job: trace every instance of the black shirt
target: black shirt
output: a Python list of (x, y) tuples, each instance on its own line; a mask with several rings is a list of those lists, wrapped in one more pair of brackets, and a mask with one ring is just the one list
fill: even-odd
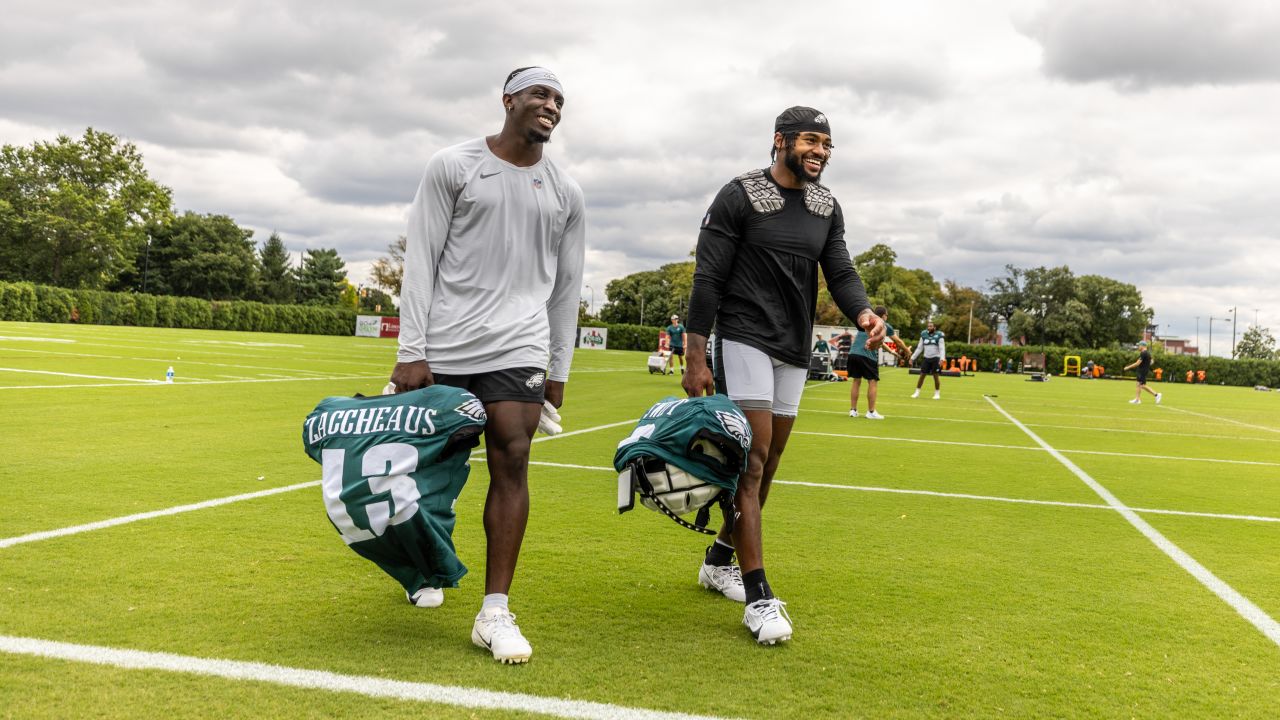
[(1152, 356), (1148, 350), (1144, 349), (1140, 354), (1138, 369), (1139, 372), (1146, 373), (1150, 368), (1152, 361)]
[(854, 269), (844, 238), (843, 214), (838, 202), (826, 218), (807, 209), (804, 191), (778, 187), (766, 170), (764, 177), (782, 195), (782, 209), (758, 213), (738, 178), (724, 186), (714, 199), (704, 219), (697, 246), (696, 264), (688, 321), (688, 331), (706, 336), (715, 325), (719, 337), (753, 346), (773, 358), (797, 366), (808, 367), (811, 331), (815, 314), (820, 264), (835, 304), (852, 320), (870, 307), (862, 281)]

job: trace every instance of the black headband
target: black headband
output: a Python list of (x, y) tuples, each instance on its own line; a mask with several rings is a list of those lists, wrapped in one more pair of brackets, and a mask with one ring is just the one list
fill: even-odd
[(818, 132), (831, 136), (830, 126), (825, 115), (816, 109), (803, 106), (795, 106), (783, 111), (775, 121), (775, 132), (786, 134), (805, 132)]

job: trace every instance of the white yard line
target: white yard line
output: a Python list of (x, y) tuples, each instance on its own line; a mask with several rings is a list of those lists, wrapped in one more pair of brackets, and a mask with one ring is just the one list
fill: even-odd
[(118, 517), (95, 522), (53, 530), (0, 539), (0, 549), (16, 545), (113, 527), (142, 520), (172, 515), (219, 506), (241, 501), (269, 496), (320, 485), (319, 480), (221, 498), (159, 510)]
[(143, 384), (163, 382), (163, 380), (114, 377), (110, 376), (93, 375), (61, 372), (12, 368), (0, 368), (0, 372), (7, 372), (58, 376), (65, 377), (75, 377), (79, 378), (111, 380)]
[(74, 343), (74, 340), (60, 338), (27, 336), (0, 336), (0, 342), (46, 342), (66, 344)]
[(334, 376), (279, 378), (255, 378), (235, 380), (186, 380), (179, 378), (173, 383), (165, 383), (161, 381), (137, 381), (133, 383), (74, 384), (52, 385), (0, 386), (0, 390), (18, 390), (117, 387), (158, 387), (193, 386), (217, 384), (271, 383), (278, 382), (313, 381), (385, 379), (385, 374), (373, 375)]
[(344, 674), (261, 663), (193, 657), (174, 654), (59, 642), (30, 638), (0, 635), (0, 651), (12, 654), (33, 656), (137, 670), (154, 670), (319, 690), (477, 709), (535, 713), (565, 718), (609, 720), (717, 720), (713, 717), (651, 710), (588, 701), (571, 700), (527, 694)]
[(1161, 405), (1162, 408), (1178, 412), (1229, 423), (1242, 426), (1266, 431), (1274, 433), (1280, 433), (1280, 429), (1252, 424), (1236, 420), (1206, 414), (1166, 405)]
[[(1001, 449), (1022, 450), (1038, 452), (1044, 452), (1045, 448), (1034, 446), (1022, 446), (956, 441), (928, 440), (928, 439), (806, 431), (793, 431), (792, 435), (820, 436), (885, 441)], [(1062, 449), (1061, 453), (1096, 455), (1140, 459), (1151, 459), (1228, 464), (1280, 467), (1280, 462), (1253, 461), (1217, 458), (1190, 457), (1088, 450)]]
[[(315, 371), (293, 368), (284, 368), (273, 366), (260, 366), (229, 363), (222, 363), (194, 360), (178, 360), (176, 354), (165, 358), (122, 356), (47, 350), (31, 350), (23, 348), (15, 351), (30, 353), (38, 356), (51, 355), (145, 362), (154, 362), (164, 365), (205, 365), (215, 367), (286, 372), (309, 374), (322, 374), (322, 371)], [(359, 363), (363, 365), (372, 365), (367, 363)]]
[[(772, 484), (799, 486), (827, 489), (912, 495), (969, 500), (1107, 510), (1115, 510), (1110, 505), (1028, 499), (911, 489), (820, 483), (775, 479)], [(1131, 508), (1137, 513), (1158, 514), (1233, 520), (1280, 523), (1280, 517), (1187, 511), (1146, 508)], [(541, 461), (530, 461), (529, 465), (617, 473), (613, 467), (570, 464)], [(472, 458), (483, 463), (483, 458)]]
[(991, 398), (987, 398), (987, 402), (1069, 470), (1123, 517), (1158, 548), (1203, 585), (1221, 599), (1274, 643), (1280, 647), (1280, 625), (1263, 610), (1219, 578), (1158, 531), (1103, 486), (1007, 412)]

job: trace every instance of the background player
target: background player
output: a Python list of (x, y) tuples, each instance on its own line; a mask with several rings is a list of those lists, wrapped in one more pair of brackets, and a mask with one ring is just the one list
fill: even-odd
[(525, 662), (533, 652), (508, 608), (508, 597), (528, 517), (527, 466), (531, 439), (537, 427), (557, 421), (571, 362), (584, 254), (584, 200), (580, 187), (542, 153), (560, 119), (565, 96), (558, 78), (543, 67), (528, 67), (511, 72), (501, 94), (506, 117), (500, 133), (443, 149), (431, 157), (411, 208), (403, 280), (398, 360), (390, 379), (400, 393), (437, 383), (465, 388), (478, 396), (488, 414), (484, 437), (490, 483), (483, 513), (487, 543), (485, 596), (472, 630), (472, 641), (503, 662)]
[(1141, 395), (1144, 390), (1154, 396), (1155, 401), (1158, 405), (1162, 399), (1162, 394), (1151, 390), (1146, 383), (1152, 362), (1152, 356), (1148, 348), (1148, 344), (1145, 340), (1138, 343), (1140, 352), (1139, 357), (1136, 361), (1124, 367), (1124, 371), (1137, 368), (1137, 383), (1134, 398), (1128, 402), (1132, 404), (1141, 404)]
[[(706, 554), (698, 582), (746, 605), (743, 622), (759, 643), (771, 644), (791, 638), (792, 627), (783, 602), (775, 597), (764, 574), (761, 511), (793, 425), (810, 360), (809, 336), (815, 316), (819, 265), (838, 308), (869, 332), (869, 345), (877, 348), (884, 338), (884, 323), (871, 311), (861, 279), (854, 270), (844, 240), (844, 215), (832, 194), (817, 182), (832, 153), (830, 128), (825, 115), (809, 107), (792, 107), (777, 117), (771, 148), (772, 167), (743, 174), (720, 189), (704, 219), (697, 246), (688, 335), (688, 370), (682, 385), (691, 397), (717, 391), (705, 359), (706, 337), (715, 325), (717, 381), (723, 368), (723, 391), (744, 410), (753, 431), (749, 462), (734, 499), (738, 516), (731, 537), (723, 532)], [(736, 550), (741, 568), (731, 565)]]
[[(852, 342), (848, 365), (848, 371), (851, 388), (849, 417), (858, 417), (857, 406), (862, 379), (867, 379), (867, 419), (880, 420), (885, 418), (876, 411), (879, 375), (879, 362), (878, 351), (867, 348), (868, 335), (865, 330), (859, 329)], [(885, 321), (885, 337), (893, 341), (900, 350), (905, 349), (905, 353), (910, 353), (909, 347), (897, 336), (896, 331), (887, 321), (887, 307), (878, 305), (874, 310), (876, 316)]]
[(921, 332), (920, 341), (911, 357), (913, 362), (923, 353), (924, 358), (921, 364), (921, 371), (917, 382), (917, 386), (911, 397), (917, 398), (926, 375), (932, 375), (935, 388), (932, 400), (940, 399), (940, 376), (941, 368), (946, 358), (944, 333), (936, 328), (935, 322), (929, 319), (926, 329)]
[(681, 323), (678, 315), (672, 315), (670, 319), (670, 325), (665, 328), (669, 338), (669, 345), (670, 353), (667, 358), (664, 368), (667, 374), (673, 374), (672, 365), (679, 362), (681, 375), (685, 373), (684, 349), (686, 329)]

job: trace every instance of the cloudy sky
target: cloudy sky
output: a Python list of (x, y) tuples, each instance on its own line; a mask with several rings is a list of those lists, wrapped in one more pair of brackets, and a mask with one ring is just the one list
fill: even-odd
[(203, 3), (120, 0), (99, 5), (59, 0), (5, 0), (0, 32), (0, 142), (24, 144), (93, 126), (137, 143), (153, 176), (173, 189), (178, 209), (230, 215), (263, 238), (276, 229), (291, 249), (337, 247), (356, 282), (404, 228), (407, 208), (426, 159), (437, 149), (501, 127), (500, 84), (512, 67), (544, 63), (566, 83), (566, 113), (548, 152), (583, 185), (590, 213), (585, 297), (600, 307), (608, 279), (688, 257), (707, 203), (725, 180), (767, 163), (773, 117), (790, 104), (814, 105), (830, 117), (837, 151), (824, 177), (845, 209), (852, 252), (885, 241), (905, 265), (981, 288), (1005, 266), (1069, 265), (1076, 274), (1101, 273), (1139, 286), (1164, 333), (1195, 339), (1198, 324), (1203, 349), (1214, 317), (1214, 354), (1230, 350), (1229, 308), (1239, 307), (1241, 332), (1254, 321), (1280, 332), (1280, 143), (1280, 5), (1266, 0), (1059, 0), (1043, 3), (990, 0), (811, 3), (650, 1), (641, 3), (390, 0), (360, 4), (325, 0)]

